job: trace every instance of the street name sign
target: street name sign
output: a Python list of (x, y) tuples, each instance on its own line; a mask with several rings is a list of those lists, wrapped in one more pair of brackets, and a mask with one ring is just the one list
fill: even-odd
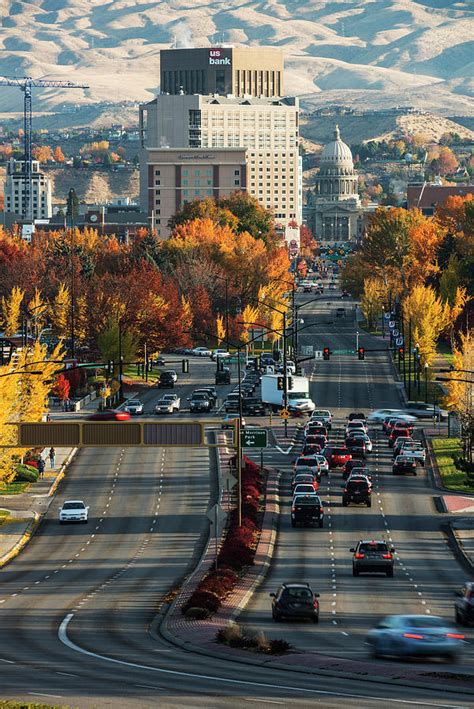
[(263, 429), (246, 429), (241, 432), (241, 441), (242, 447), (257, 448), (264, 448), (268, 446), (267, 430)]

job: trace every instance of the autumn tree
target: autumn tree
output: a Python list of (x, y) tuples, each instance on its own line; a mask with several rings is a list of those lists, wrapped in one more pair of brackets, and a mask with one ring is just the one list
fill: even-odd
[(56, 335), (61, 338), (65, 338), (69, 335), (70, 327), (70, 320), (71, 308), (70, 293), (67, 287), (64, 283), (60, 283), (58, 290), (50, 306), (49, 313), (53, 330)]
[(402, 304), (403, 309), (405, 333), (404, 332), (405, 341), (408, 341), (408, 329), (411, 324), (412, 342), (419, 344), (421, 355), (424, 363), (431, 364), (436, 353), (436, 344), (440, 335), (450, 322), (450, 307), (439, 298), (431, 286), (416, 285), (405, 297)]
[(32, 150), (32, 155), (33, 159), (37, 160), (41, 163), (45, 163), (53, 160), (53, 154), (52, 150), (50, 146), (35, 146)]
[(114, 373), (117, 378), (119, 363), (121, 354), (123, 362), (129, 362), (134, 361), (138, 346), (138, 341), (136, 335), (131, 331), (127, 329), (123, 329), (116, 315), (112, 315), (109, 319), (105, 328), (100, 334), (98, 338), (98, 346), (104, 362), (113, 361), (115, 365), (114, 369)]
[(53, 155), (55, 162), (60, 163), (64, 163), (65, 161), (65, 157), (62, 150), (60, 146), (58, 144), (55, 149)]
[(21, 323), (21, 307), (24, 297), (24, 291), (18, 287), (14, 286), (8, 298), (2, 297), (1, 306), (2, 324), (5, 336), (11, 336), (19, 332)]
[(471, 377), (468, 373), (474, 371), (474, 333), (471, 329), (460, 334), (460, 343), (453, 351), (453, 369), (449, 376), (449, 380), (447, 384), (448, 392), (445, 401), (446, 406), (458, 414), (462, 427), (462, 437), (464, 457), (471, 465), (474, 461), (474, 404), (472, 394), (472, 386)]
[(70, 388), (70, 384), (69, 380), (65, 378), (64, 374), (57, 374), (55, 380), (52, 390), (56, 395), (60, 401), (64, 402), (69, 398)]
[(224, 319), (222, 315), (218, 314), (216, 318), (216, 333), (217, 347), (221, 346), (221, 343), (225, 341), (226, 337), (226, 329), (224, 323)]
[(368, 278), (364, 284), (364, 291), (361, 300), (361, 309), (365, 319), (370, 328), (376, 324), (382, 313), (383, 297), (383, 285), (378, 279), (372, 278)]

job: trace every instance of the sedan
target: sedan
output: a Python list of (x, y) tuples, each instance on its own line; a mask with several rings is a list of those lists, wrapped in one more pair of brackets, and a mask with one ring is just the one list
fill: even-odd
[(308, 473), (314, 476), (319, 476), (320, 472), (319, 469), (319, 465), (317, 459), (313, 456), (304, 457), (300, 456), (294, 463), (294, 474), (301, 473)]
[(396, 416), (404, 413), (400, 410), (394, 409), (377, 409), (370, 413), (367, 418), (368, 421), (381, 423), (386, 418), (389, 416)]
[(317, 480), (312, 483), (300, 483), (295, 486), (293, 492), (293, 497), (300, 495), (313, 495), (317, 492), (318, 486)]
[(372, 657), (381, 657), (386, 655), (400, 657), (440, 657), (450, 660), (456, 660), (464, 648), (464, 637), (444, 619), (438, 616), (418, 615), (395, 615), (387, 617), (380, 621), (376, 627), (369, 632), (365, 642), (369, 646)]
[(130, 412), (113, 409), (104, 409), (88, 416), (88, 420), (103, 421), (125, 421), (130, 419)]
[(416, 464), (416, 458), (406, 455), (398, 455), (395, 459), (393, 464), (392, 469), (393, 474), (403, 474), (410, 473), (416, 476), (417, 475)]
[[(229, 413), (224, 415), (221, 422), (221, 428), (224, 429), (234, 428), (237, 419), (239, 419), (238, 414), (233, 413)], [(246, 423), (243, 417), (241, 423), (243, 428), (245, 428)]]
[(209, 348), (205, 347), (197, 347), (192, 350), (193, 355), (196, 356), (204, 357), (205, 356), (210, 357), (212, 354), (212, 352)]
[(77, 522), (88, 523), (88, 514), (89, 508), (83, 501), (77, 500), (69, 500), (64, 502), (59, 511), (59, 523), (63, 524), (67, 522)]
[(346, 446), (350, 440), (359, 440), (365, 443), (366, 452), (371, 453), (373, 449), (373, 445), (370, 437), (366, 434), (357, 430), (355, 431), (351, 431), (346, 438)]
[(124, 410), (132, 415), (138, 415), (143, 414), (144, 408), (143, 403), (137, 399), (130, 399), (124, 407)]

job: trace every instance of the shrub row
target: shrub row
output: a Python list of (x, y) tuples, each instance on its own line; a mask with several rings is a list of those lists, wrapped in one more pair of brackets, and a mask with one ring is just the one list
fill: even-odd
[(263, 632), (257, 632), (243, 628), (235, 623), (231, 623), (227, 626), (217, 631), (216, 636), (216, 642), (224, 644), (230, 647), (261, 652), (273, 655), (280, 655), (290, 651), (292, 647), (287, 641), (280, 639), (276, 639), (268, 640)]
[(262, 493), (262, 484), (259, 467), (244, 455), (242, 474), (242, 525), (238, 525), (237, 510), (233, 511), (230, 516), (230, 525), (225, 539), (218, 556), (218, 570), (210, 572), (202, 579), (182, 610), (187, 619), (197, 619), (205, 617), (217, 611), (223, 600), (235, 586), (238, 580), (238, 574), (246, 566), (252, 565), (254, 560), (256, 539), (259, 528), (259, 515), (260, 497)]
[(38, 479), (39, 473), (37, 468), (30, 465), (24, 464), (18, 464), (15, 468), (15, 476), (14, 481), (27, 482), (36, 482)]

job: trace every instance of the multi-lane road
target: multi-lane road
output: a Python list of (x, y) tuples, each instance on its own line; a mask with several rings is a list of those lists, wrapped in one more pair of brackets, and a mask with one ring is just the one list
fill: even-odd
[[(159, 638), (155, 616), (166, 594), (176, 588), (198, 559), (207, 535), (206, 511), (213, 490), (213, 459), (206, 449), (84, 449), (76, 456), (43, 524), (24, 552), (0, 573), (0, 696), (63, 706), (239, 706), (261, 704), (377, 707), (388, 702), (396, 706), (472, 706), (469, 691), (452, 694), (383, 682), (375, 684), (343, 677), (314, 676), (215, 659), (182, 650)], [(295, 647), (350, 659), (362, 653), (363, 634), (381, 614), (405, 611), (452, 615), (452, 590), (464, 576), (446, 547), (431, 500), (429, 478), (395, 480), (389, 475), (389, 451), (381, 434), (377, 434), (376, 452), (372, 455), (376, 502), (371, 509), (341, 508), (338, 473), (332, 474), (322, 489), (327, 504), (325, 529), (293, 529), (289, 526), (287, 487), (290, 457), (278, 458), (284, 472), (282, 517), (276, 554), (269, 575), (245, 614), (245, 620), (271, 635), (288, 638)], [(400, 404), (387, 359), (382, 353), (367, 354), (364, 363), (344, 355), (316, 365), (311, 390), (317, 404), (333, 409), (337, 425), (350, 411)], [(283, 580), (309, 580), (321, 594), (321, 626), (289, 623), (272, 626), (268, 592)], [(359, 536), (391, 536), (399, 554), (394, 579), (367, 577), (351, 578), (349, 549)], [(342, 348), (355, 345), (355, 327), (350, 316), (329, 326), (330, 314), (310, 305), (305, 317), (318, 323), (301, 333), (301, 343)], [(89, 525), (59, 527), (56, 512), (65, 498), (86, 500), (91, 507)], [(208, 361), (192, 360), (190, 377), (175, 389), (184, 399), (197, 384), (212, 383), (213, 367)], [(336, 306), (335, 297), (322, 298), (322, 309), (330, 311)], [(159, 394), (152, 390), (144, 400), (149, 409)], [(469, 653), (461, 668), (473, 659)], [(369, 347), (369, 338), (360, 341)]]

